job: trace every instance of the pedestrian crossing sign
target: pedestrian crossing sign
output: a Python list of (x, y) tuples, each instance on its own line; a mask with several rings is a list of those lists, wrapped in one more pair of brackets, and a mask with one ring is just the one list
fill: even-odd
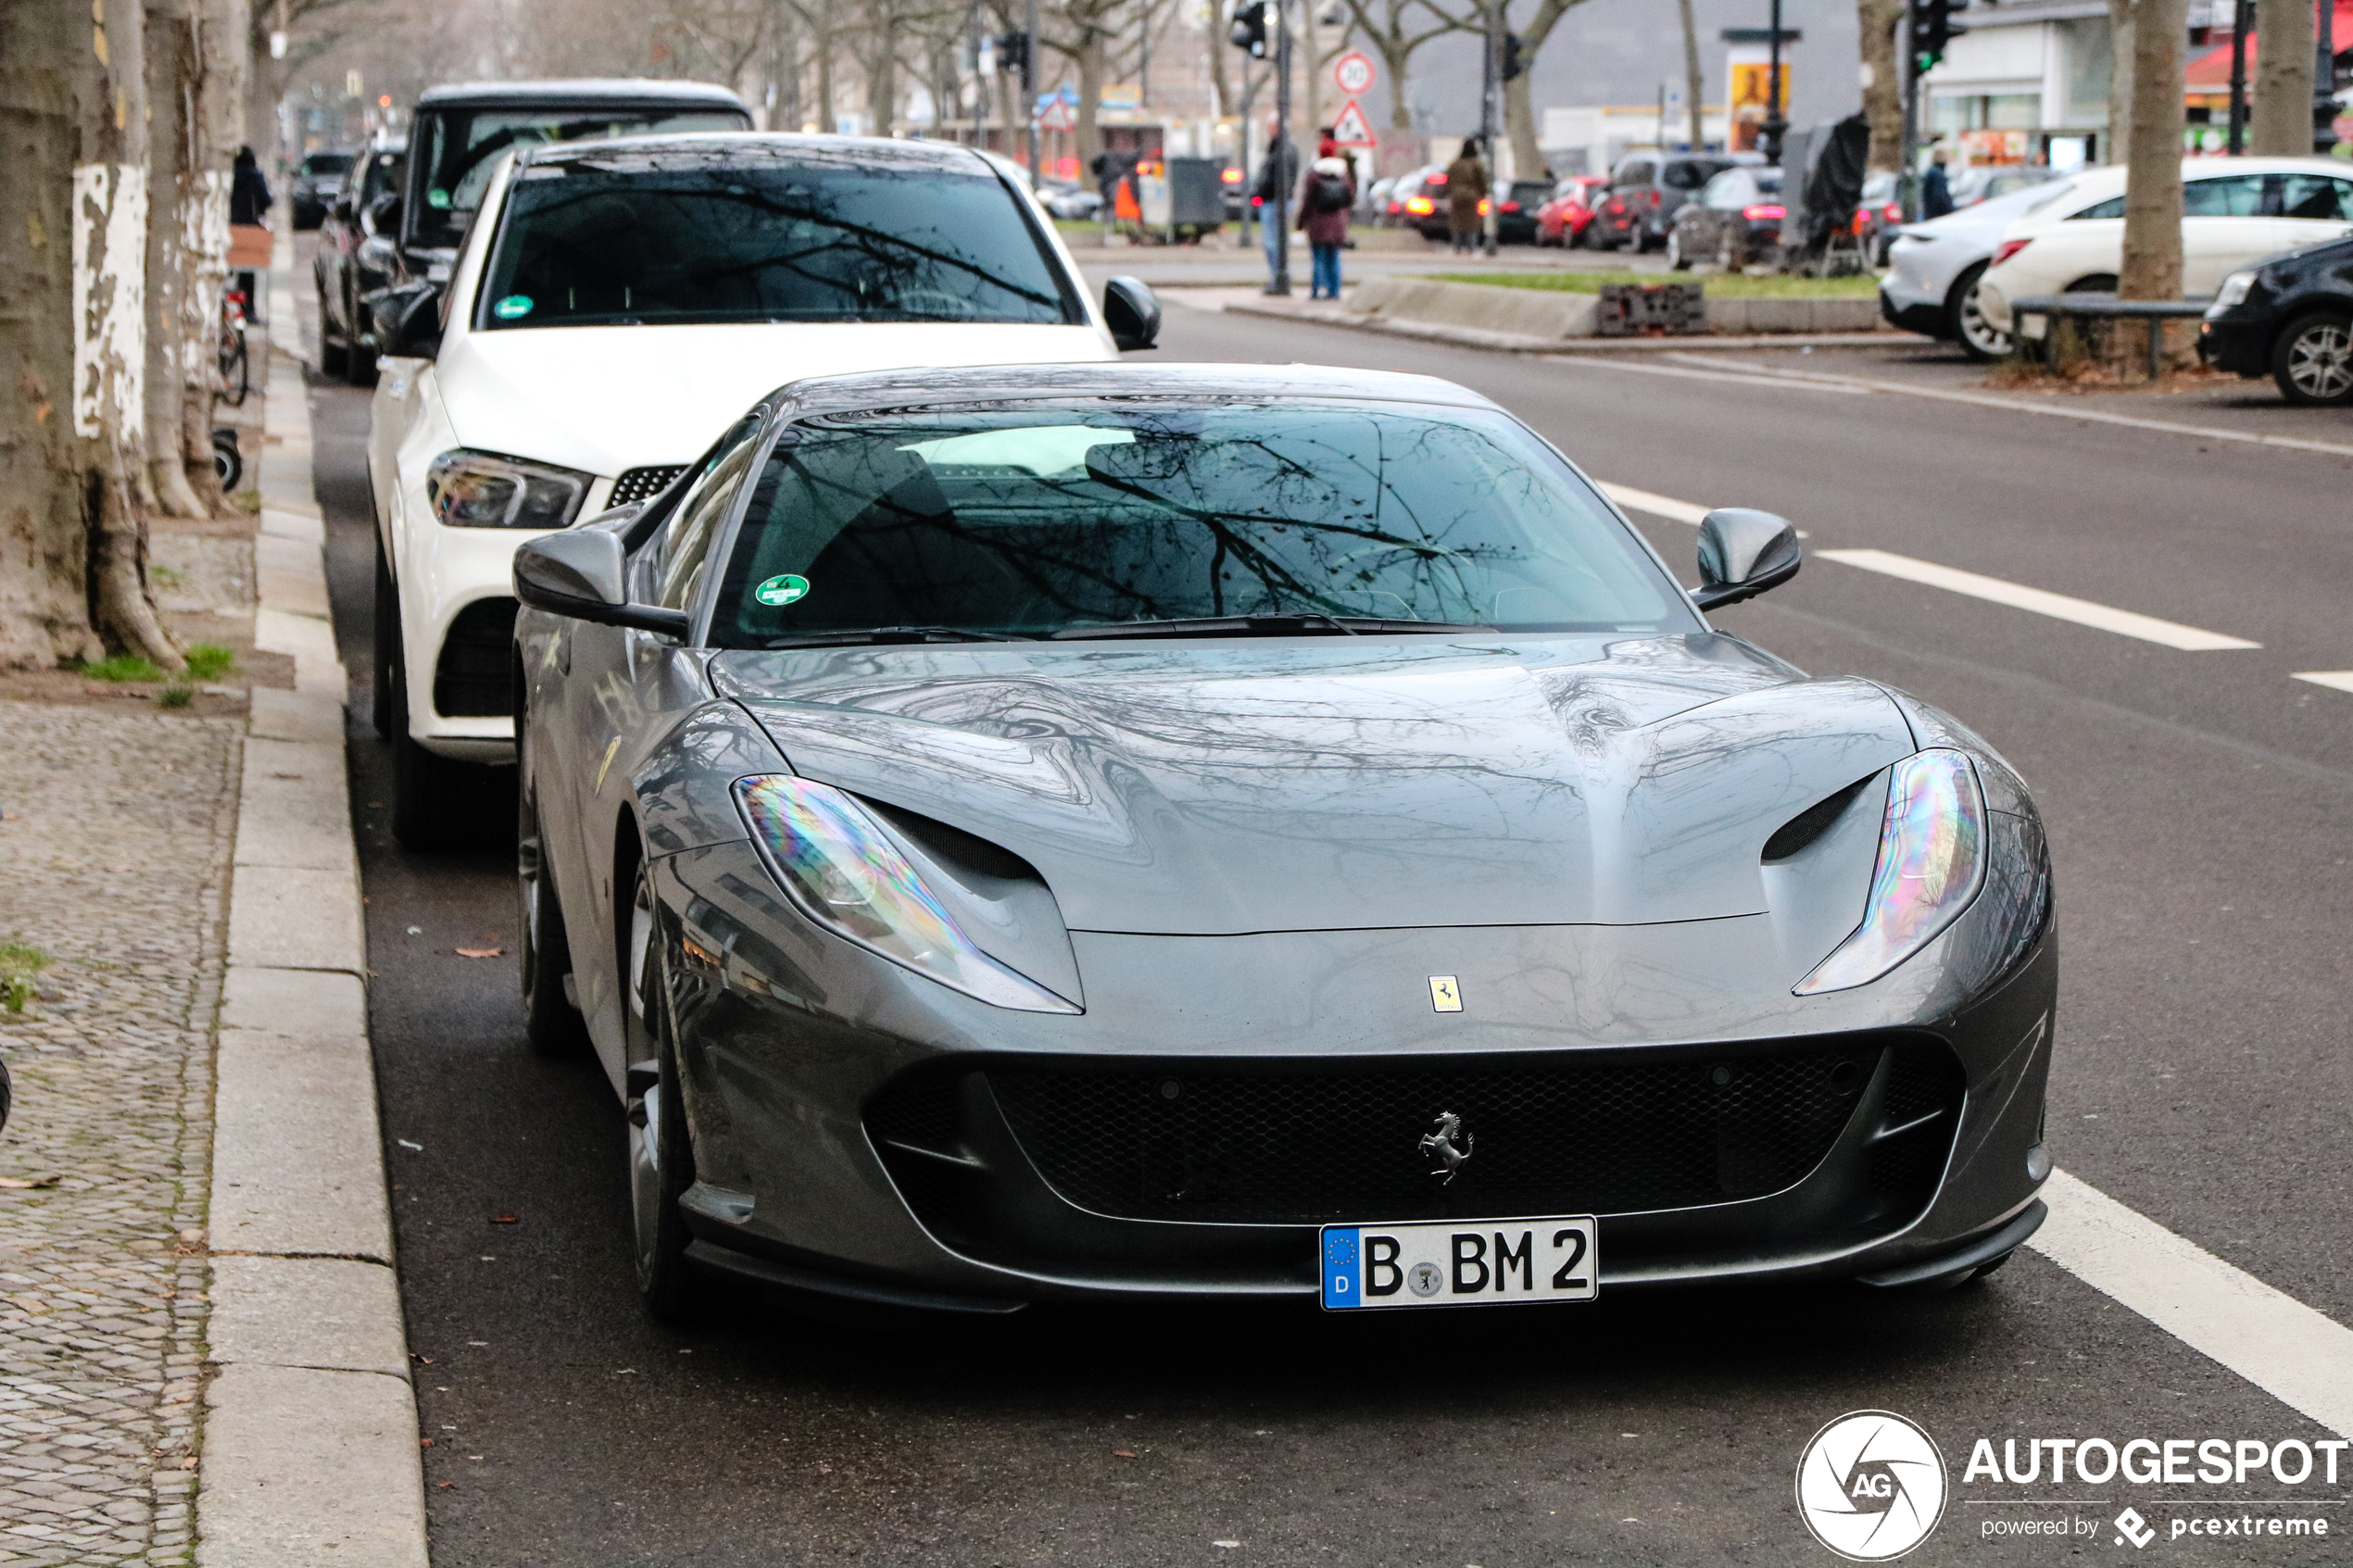
[(1377, 145), (1377, 139), (1360, 105), (1355, 99), (1349, 99), (1333, 121), (1332, 140), (1340, 146), (1369, 147)]

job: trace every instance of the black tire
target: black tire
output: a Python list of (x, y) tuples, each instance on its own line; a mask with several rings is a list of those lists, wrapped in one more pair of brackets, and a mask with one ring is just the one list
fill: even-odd
[(358, 387), (372, 387), (378, 377), (378, 355), (366, 340), (360, 327), (359, 310), (357, 299), (347, 294), (346, 318), (348, 335), (345, 377), (348, 384)]
[(436, 756), (416, 741), (409, 733), (407, 674), (396, 603), (394, 614), (387, 622), (380, 622), (377, 636), (381, 670), (388, 663), (388, 678), (375, 695), (392, 752), (393, 778), (390, 825), (395, 839), (407, 850), (432, 851), (448, 848), (461, 837), (462, 806), (468, 797), (471, 769)]
[(371, 708), (372, 723), (380, 737), (389, 741), (394, 734), (392, 720), (392, 693), (398, 632), (398, 609), (396, 590), (381, 537), (375, 553), (375, 579), (372, 640), (374, 671)]
[(653, 901), (651, 872), (641, 859), (627, 919), (628, 943), (623, 951), (631, 966), (623, 998), (627, 1012), (626, 1145), (632, 1210), (633, 1258), (639, 1296), (650, 1316), (668, 1324), (692, 1321), (703, 1301), (704, 1286), (684, 1255), (690, 1240), (678, 1202), (695, 1178), (690, 1135), (677, 1085), (674, 1015), (669, 986), (670, 962)]
[(2319, 311), (2296, 319), (2281, 332), (2274, 343), (2271, 358), (2273, 379), (2288, 404), (2309, 407), (2339, 407), (2353, 402), (2353, 321), (2341, 312)]
[(2012, 350), (2012, 336), (1994, 328), (1985, 320), (1976, 294), (1989, 264), (1980, 261), (1958, 276), (1948, 294), (1946, 315), (1951, 336), (1971, 360), (1982, 362), (2007, 356)]
[(319, 328), (319, 369), (321, 378), (340, 378), (347, 372), (347, 346), (335, 339), (322, 288), (317, 292)]
[(567, 995), (566, 984), (573, 968), (561, 907), (543, 847), (535, 796), (527, 784), (518, 792), (518, 887), (521, 902), (522, 957), (521, 977), (527, 1044), (536, 1055), (559, 1058), (578, 1054), (587, 1043), (585, 1021)]
[(2118, 276), (2111, 274), (2091, 274), (2078, 279), (2068, 284), (2061, 292), (2066, 293), (2114, 293), (2119, 285)]

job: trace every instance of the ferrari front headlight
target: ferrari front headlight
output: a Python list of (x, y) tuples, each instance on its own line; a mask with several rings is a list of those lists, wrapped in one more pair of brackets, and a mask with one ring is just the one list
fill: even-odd
[(468, 528), (556, 530), (568, 526), (579, 511), (594, 476), (580, 471), (496, 454), (459, 448), (442, 453), (430, 465), (425, 484), (434, 517), (444, 526)]
[(1860, 925), (1793, 989), (1800, 996), (1848, 989), (1874, 981), (1900, 965), (1949, 926), (1970, 904), (1984, 879), (1986, 822), (1982, 794), (1969, 758), (1958, 751), (1940, 748), (1919, 752), (1894, 765), (1877, 858)]
[(899, 848), (854, 797), (831, 786), (788, 775), (756, 775), (737, 780), (733, 790), (764, 861), (794, 905), (817, 923), (862, 947), (990, 1005), (1019, 1010), (1075, 1014), (1082, 1010), (989, 957), (969, 939)]

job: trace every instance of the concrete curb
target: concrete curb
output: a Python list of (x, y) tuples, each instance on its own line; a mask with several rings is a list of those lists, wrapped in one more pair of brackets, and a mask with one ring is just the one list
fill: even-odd
[(1662, 338), (1552, 337), (1407, 319), (1388, 319), (1329, 304), (1287, 306), (1253, 301), (1228, 301), (1222, 308), (1228, 313), (1310, 322), (1381, 334), (1507, 353), (1559, 355), (1784, 349), (1881, 347), (1902, 339), (1884, 332), (1789, 332), (1743, 336), (1699, 335)]
[[(218, 1052), (208, 1233), (212, 1260), (208, 1385), (196, 1507), (198, 1568), (425, 1568), (428, 1562), (418, 1422), (400, 1306), (367, 1022), (362, 900), (349, 809), (342, 706), (348, 683), (335, 648), (324, 581), (324, 526), (310, 495), (310, 430), (300, 367), (274, 345), (268, 372), (256, 646), (294, 656), (296, 690), (255, 689), (244, 761)], [(282, 337), (295, 320), (290, 244), (281, 235), (271, 281), (269, 315)]]

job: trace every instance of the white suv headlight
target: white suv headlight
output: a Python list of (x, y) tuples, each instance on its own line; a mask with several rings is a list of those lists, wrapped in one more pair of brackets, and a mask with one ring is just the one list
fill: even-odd
[(490, 453), (460, 448), (445, 452), (432, 461), (426, 479), (427, 494), (435, 521), (448, 527), (552, 530), (568, 526), (580, 510), (594, 476), (568, 469)]

